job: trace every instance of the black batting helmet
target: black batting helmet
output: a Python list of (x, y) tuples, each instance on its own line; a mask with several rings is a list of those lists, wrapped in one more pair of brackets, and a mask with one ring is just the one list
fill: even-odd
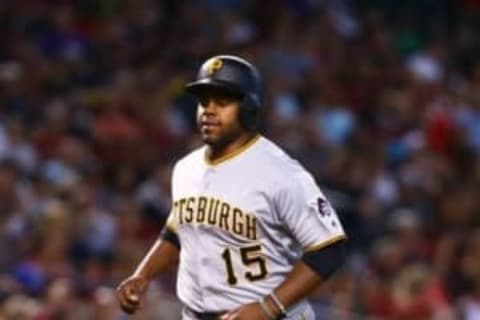
[(186, 90), (196, 96), (199, 96), (206, 89), (210, 87), (220, 88), (233, 93), (238, 94), (242, 97), (240, 116), (240, 122), (243, 127), (248, 129), (252, 129), (256, 128), (258, 119), (259, 111), (262, 101), (262, 82), (261, 77), (257, 69), (249, 62), (239, 57), (230, 55), (219, 55), (211, 58), (204, 62), (198, 73), (196, 81), (186, 84)]

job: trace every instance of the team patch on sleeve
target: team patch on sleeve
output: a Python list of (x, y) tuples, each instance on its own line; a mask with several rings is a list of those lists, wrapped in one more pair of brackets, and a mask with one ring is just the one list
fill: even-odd
[(334, 230), (340, 229), (341, 231), (341, 226), (336, 213), (334, 209), (331, 205), (329, 201), (323, 198), (319, 197), (318, 199), (317, 197), (317, 208), (316, 212), (325, 225), (334, 232), (336, 231)]
[(304, 252), (319, 250), (339, 240), (345, 239), (345, 233), (336, 212), (327, 199), (321, 196), (312, 199), (309, 203), (298, 215), (303, 217), (302, 219), (298, 219), (298, 223), (293, 222), (293, 226), (297, 227), (295, 233), (298, 241), (303, 248)]
[(318, 198), (317, 201), (318, 209), (318, 213), (323, 217), (327, 217), (331, 216), (334, 212), (334, 211), (332, 207), (329, 202), (322, 198)]

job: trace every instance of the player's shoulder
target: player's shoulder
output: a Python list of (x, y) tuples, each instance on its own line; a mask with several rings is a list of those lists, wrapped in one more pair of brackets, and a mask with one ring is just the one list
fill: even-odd
[(295, 195), (301, 198), (311, 199), (317, 197), (322, 193), (314, 177), (298, 160), (293, 157), (284, 149), (269, 139), (263, 139), (261, 148), (265, 159), (262, 171), (262, 179), (265, 175), (270, 177), (271, 187), (272, 192), (282, 197), (286, 195)]
[(276, 143), (266, 137), (262, 136), (258, 150), (265, 162), (274, 170), (291, 169), (295, 169), (302, 166), (301, 164)]
[(206, 147), (207, 146), (203, 145), (201, 146), (196, 148), (186, 154), (182, 157), (177, 160), (174, 166), (174, 170), (176, 171), (183, 170), (187, 170), (187, 171), (191, 170), (196, 166), (197, 166), (202, 163), (203, 157), (205, 153), (205, 149)]
[(264, 167), (263, 169), (272, 174), (284, 177), (302, 176), (309, 173), (307, 171), (304, 167), (299, 161), (290, 155), (287, 151), (271, 140), (265, 137), (262, 137), (261, 144), (258, 149), (263, 159)]

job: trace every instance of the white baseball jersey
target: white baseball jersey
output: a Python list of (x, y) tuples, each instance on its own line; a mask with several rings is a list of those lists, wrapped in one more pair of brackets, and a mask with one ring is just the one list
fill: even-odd
[(198, 148), (176, 163), (172, 177), (172, 190), (173, 204), (167, 226), (178, 235), (181, 244), (180, 261), (177, 283), (177, 295), (185, 305), (199, 312), (212, 312), (230, 310), (244, 304), (253, 302), (268, 294), (283, 281), (304, 252), (319, 249), (346, 237), (336, 214), (309, 173), (297, 162), (271, 141), (262, 136), (257, 136), (238, 151), (211, 163), (205, 159), (206, 147)]

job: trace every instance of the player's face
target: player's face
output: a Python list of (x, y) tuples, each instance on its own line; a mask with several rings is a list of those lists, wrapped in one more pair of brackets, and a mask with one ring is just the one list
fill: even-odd
[(197, 122), (203, 141), (207, 144), (214, 146), (219, 146), (226, 145), (240, 137), (244, 132), (238, 120), (239, 106), (240, 98), (236, 95), (221, 91), (215, 90), (209, 90), (199, 97), (199, 102), (197, 110)]

